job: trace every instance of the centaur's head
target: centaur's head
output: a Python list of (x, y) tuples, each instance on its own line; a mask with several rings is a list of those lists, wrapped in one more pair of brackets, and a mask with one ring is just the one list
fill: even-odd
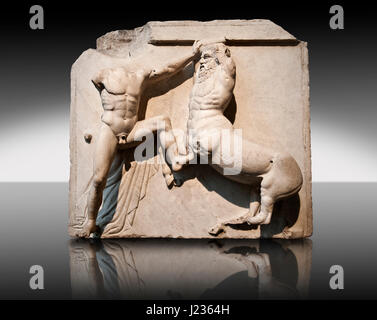
[(201, 47), (201, 57), (199, 61), (198, 78), (199, 82), (207, 79), (211, 76), (218, 66), (222, 66), (229, 73), (229, 76), (234, 77), (235, 73), (235, 65), (233, 60), (231, 56), (230, 50), (222, 43), (211, 43), (213, 44), (208, 44)]

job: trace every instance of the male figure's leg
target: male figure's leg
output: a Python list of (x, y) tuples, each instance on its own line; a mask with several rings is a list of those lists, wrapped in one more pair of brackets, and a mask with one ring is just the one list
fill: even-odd
[(92, 232), (96, 231), (96, 220), (99, 209), (102, 203), (102, 195), (106, 184), (108, 173), (115, 155), (116, 153), (118, 141), (115, 135), (109, 126), (103, 123), (102, 122), (94, 156), (93, 175), (93, 179), (88, 198), (88, 219), (83, 229), (78, 236), (83, 237), (88, 237)]
[(162, 168), (165, 179), (168, 186), (174, 181), (170, 166), (176, 171), (180, 170), (182, 167), (176, 160), (177, 152), (185, 152), (185, 147), (181, 138), (178, 143), (174, 134), (171, 123), (170, 118), (165, 115), (161, 115), (143, 120), (137, 122), (127, 138), (127, 142), (141, 141), (143, 137), (154, 132), (159, 131), (159, 135), (161, 146), (159, 149), (160, 158), (162, 162)]

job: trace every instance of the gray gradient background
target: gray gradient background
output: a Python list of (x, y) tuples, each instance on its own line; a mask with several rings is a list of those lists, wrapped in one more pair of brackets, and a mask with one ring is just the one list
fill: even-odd
[[(95, 48), (95, 39), (108, 31), (138, 27), (151, 20), (175, 20), (250, 19), (259, 18), (270, 19), (301, 40), (307, 41), (309, 45), (312, 146), (314, 220), (312, 275), (310, 297), (315, 298), (376, 298), (377, 279), (374, 274), (377, 264), (375, 245), (377, 220), (374, 200), (377, 188), (376, 150), (377, 118), (376, 98), (377, 84), (375, 77), (377, 63), (376, 24), (372, 11), (360, 2), (356, 5), (344, 4), (345, 16), (345, 30), (333, 31), (328, 27), (330, 2), (319, 5), (305, 4), (305, 8), (287, 4), (281, 7), (269, 5), (262, 7), (252, 4), (230, 8), (188, 9), (183, 12), (171, 6), (165, 11), (151, 7), (143, 11), (139, 8), (131, 9), (124, 5), (83, 8), (74, 3), (54, 7), (50, 4), (41, 2), (45, 10), (45, 30), (33, 31), (28, 28), (30, 4), (23, 4), (10, 9), (0, 22), (1, 45), (0, 52), (1, 75), (0, 80), (0, 183), (1, 216), (0, 231), (0, 298), (58, 298), (70, 296), (67, 224), (68, 209), (69, 141), (70, 66), (86, 48)], [(38, 292), (28, 290), (28, 267), (33, 264), (45, 265), (46, 279), (46, 290)], [(328, 288), (329, 267), (334, 264), (343, 264), (346, 274), (346, 290), (334, 292)], [(57, 183), (9, 183), (5, 182), (61, 182)]]
[(70, 66), (86, 48), (94, 48), (96, 38), (109, 31), (140, 26), (150, 20), (192, 19), (205, 20), (225, 18), (269, 18), (301, 40), (307, 41), (309, 46), (313, 181), (377, 181), (377, 169), (375, 161), (377, 155), (375, 137), (377, 133), (376, 121), (377, 117), (376, 99), (377, 85), (375, 78), (377, 49), (375, 39), (376, 25), (363, 6), (345, 7), (345, 29), (336, 31), (330, 29), (328, 23), (330, 17), (328, 5), (299, 8), (292, 6), (261, 8), (251, 5), (245, 8), (239, 7), (233, 12), (203, 10), (199, 13), (193, 9), (184, 14), (178, 11), (128, 11), (123, 7), (83, 10), (65, 6), (72, 11), (51, 7), (45, 4), (45, 30), (33, 31), (28, 28), (28, 5), (14, 9), (17, 20), (2, 21), (2, 47), (0, 51), (1, 71), (0, 84), (2, 100), (0, 107), (0, 181), (69, 181), (69, 138)]

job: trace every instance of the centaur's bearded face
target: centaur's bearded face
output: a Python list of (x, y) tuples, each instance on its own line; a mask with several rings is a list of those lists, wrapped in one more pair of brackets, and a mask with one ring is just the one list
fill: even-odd
[(216, 52), (213, 48), (208, 48), (210, 49), (205, 49), (202, 51), (201, 58), (199, 62), (198, 76), (198, 80), (201, 82), (207, 79), (212, 75), (219, 63), (217, 59)]

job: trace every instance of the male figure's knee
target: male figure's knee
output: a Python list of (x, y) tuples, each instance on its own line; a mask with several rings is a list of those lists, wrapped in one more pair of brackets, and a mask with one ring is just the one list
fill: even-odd
[(170, 123), (170, 118), (165, 114), (161, 115), (159, 117), (160, 122), (161, 121)]
[(175, 140), (173, 135), (171, 131), (161, 131), (159, 136), (161, 145), (162, 145), (163, 149), (167, 149), (174, 144)]
[(93, 180), (93, 187), (98, 190), (100, 190), (104, 188), (106, 184), (106, 177), (103, 173), (99, 172), (97, 173), (95, 173)]
[(170, 131), (172, 128), (170, 118), (166, 115), (159, 115), (157, 121), (158, 123), (157, 127), (161, 130), (161, 129), (165, 131)]

